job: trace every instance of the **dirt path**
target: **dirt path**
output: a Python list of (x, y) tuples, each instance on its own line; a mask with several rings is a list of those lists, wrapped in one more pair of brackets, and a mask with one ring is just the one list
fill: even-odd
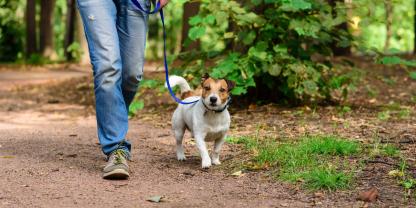
[[(65, 113), (73, 110), (83, 111), (82, 107), (74, 105), (48, 104), (28, 105), (17, 110), (8, 108), (0, 108), (0, 207), (89, 207), (249, 207), (304, 206), (311, 203), (307, 200), (299, 202), (299, 194), (288, 190), (284, 185), (268, 182), (256, 174), (248, 174), (243, 177), (235, 178), (216, 167), (202, 172), (197, 150), (191, 142), (187, 144), (188, 161), (181, 163), (176, 161), (174, 154), (174, 145), (169, 128), (156, 128), (139, 120), (131, 121), (128, 137), (133, 143), (134, 162), (131, 163), (131, 178), (126, 181), (107, 181), (101, 179), (101, 170), (105, 161), (97, 143), (95, 118), (91, 116), (76, 115)], [(65, 74), (64, 79), (80, 75), (76, 73), (60, 72), (44, 73), (42, 77), (18, 83), (14, 82), (22, 73), (1, 72), (0, 84), (9, 83), (8, 87), (0, 88), (3, 95), (2, 102), (11, 105), (22, 101), (17, 98), (5, 96), (12, 87), (38, 83), (40, 79), (43, 83)], [(145, 201), (153, 195), (161, 195), (165, 197), (164, 202), (157, 204)], [(224, 153), (225, 161), (233, 156), (232, 148), (226, 145)]]
[[(0, 85), (9, 86), (0, 88), (0, 207), (186, 207), (349, 207), (361, 207), (364, 203), (356, 200), (357, 192), (376, 184), (380, 190), (382, 198), (369, 207), (403, 207), (404, 201), (402, 190), (393, 179), (386, 177), (390, 167), (378, 166), (369, 166), (361, 172), (357, 185), (350, 190), (321, 194), (318, 198), (314, 193), (303, 190), (297, 186), (271, 180), (267, 172), (249, 172), (240, 177), (231, 176), (232, 170), (227, 167), (233, 163), (240, 163), (241, 151), (234, 145), (226, 144), (222, 153), (223, 165), (204, 171), (200, 169), (200, 160), (195, 145), (187, 135), (185, 146), (188, 160), (184, 162), (175, 161), (174, 143), (168, 122), (173, 106), (164, 111), (150, 110), (141, 114), (130, 122), (130, 130), (127, 137), (133, 144), (133, 162), (131, 162), (131, 179), (123, 181), (109, 181), (101, 179), (101, 169), (105, 163), (104, 158), (97, 143), (95, 118), (91, 112), (91, 97), (88, 79), (81, 78), (87, 74), (70, 71), (45, 71), (41, 78), (27, 79), (19, 83), (14, 82), (22, 75), (0, 70)], [(328, 109), (321, 109), (318, 113), (322, 118), (293, 117), (291, 112), (273, 109), (269, 110), (263, 108), (247, 112), (237, 112), (233, 113), (234, 132), (245, 133), (256, 128), (252, 121), (262, 122), (271, 129), (288, 135), (305, 131), (320, 132), (327, 128), (334, 128), (330, 121), (333, 117)], [(355, 138), (365, 138), (367, 130), (360, 124), (360, 120), (351, 116), (347, 121), (352, 125), (341, 131)], [(383, 124), (387, 130), (390, 125), (412, 130), (413, 121), (394, 124)], [(162, 203), (149, 202), (145, 199), (156, 195), (165, 196)], [(75, 88), (79, 91), (85, 89), (80, 98), (69, 93), (68, 88)], [(45, 89), (59, 95), (59, 99), (37, 92)], [(66, 82), (62, 79), (80, 78), (75, 84)], [(272, 115), (261, 120), (259, 115), (266, 112)], [(365, 111), (359, 114), (360, 118), (373, 114)], [(85, 105), (70, 102), (76, 99)], [(51, 87), (44, 87), (51, 83), (56, 83)], [(304, 126), (305, 122), (312, 127)], [(63, 85), (67, 88), (60, 90)]]

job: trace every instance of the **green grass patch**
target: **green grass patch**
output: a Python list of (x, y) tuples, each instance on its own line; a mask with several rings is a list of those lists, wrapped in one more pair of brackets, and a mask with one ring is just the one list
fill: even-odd
[(382, 147), (382, 151), (383, 155), (391, 157), (396, 157), (400, 156), (400, 150), (396, 147), (390, 144), (387, 144)]
[(380, 120), (384, 121), (392, 119), (408, 119), (411, 117), (412, 111), (410, 107), (408, 106), (403, 106), (398, 103), (392, 102), (382, 107), (383, 111), (382, 111), (377, 114), (377, 118)]
[(254, 166), (277, 170), (277, 178), (286, 181), (294, 183), (302, 183), (307, 189), (325, 189), (329, 190), (344, 189), (350, 186), (354, 176), (355, 165), (351, 164), (350, 157), (361, 152), (361, 146), (356, 142), (351, 141), (335, 136), (311, 136), (304, 137), (295, 142), (280, 143), (273, 139), (261, 139), (248, 137), (232, 138), (227, 139), (228, 142), (236, 144), (242, 144), (253, 153)]

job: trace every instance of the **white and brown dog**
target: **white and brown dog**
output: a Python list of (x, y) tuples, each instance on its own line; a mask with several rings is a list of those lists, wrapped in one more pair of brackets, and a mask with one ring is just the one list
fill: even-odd
[[(216, 80), (206, 75), (202, 79), (201, 88), (203, 89), (192, 91), (188, 83), (183, 77), (175, 76), (170, 76), (169, 81), (172, 87), (178, 85), (181, 91), (181, 98), (186, 102), (198, 100), (196, 103), (187, 105), (179, 105), (175, 111), (172, 118), (172, 126), (176, 141), (176, 147), (177, 159), (181, 161), (186, 159), (182, 142), (185, 130), (188, 129), (192, 134), (195, 139), (198, 150), (199, 149), (202, 161), (202, 168), (208, 168), (212, 165), (220, 165), (219, 154), (227, 132), (230, 126), (230, 115), (227, 109), (230, 102), (230, 91), (234, 86), (233, 82), (223, 79)], [(212, 157), (210, 157), (205, 142), (214, 142)]]

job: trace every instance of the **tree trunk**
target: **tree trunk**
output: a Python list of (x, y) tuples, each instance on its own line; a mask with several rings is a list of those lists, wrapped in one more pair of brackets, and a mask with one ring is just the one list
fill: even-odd
[(76, 14), (76, 41), (78, 41), (81, 47), (82, 53), (80, 60), (80, 63), (83, 64), (89, 64), (90, 62), (90, 60), (88, 46), (85, 35), (84, 30), (84, 29), (81, 17), (77, 9)]
[(192, 17), (198, 14), (200, 5), (200, 4), (199, 0), (195, 2), (186, 2), (184, 5), (183, 17), (183, 21), (181, 39), (181, 52), (194, 50), (199, 48), (200, 46), (200, 42), (199, 40), (191, 42), (188, 45), (187, 42), (191, 40), (188, 39), (188, 33), (190, 29), (189, 20)]
[(392, 36), (393, 31), (392, 30), (392, 24), (393, 20), (392, 15), (393, 9), (392, 4), (390, 0), (384, 0), (384, 3), (386, 15), (386, 38), (384, 48), (384, 52), (387, 52), (390, 46), (390, 40)]
[[(351, 47), (339, 47), (336, 41), (333, 41), (330, 46), (333, 52), (333, 55), (336, 56), (346, 56), (351, 54)], [(345, 1), (343, 0), (328, 0), (328, 2), (332, 8), (332, 13), (333, 17), (335, 17), (337, 16), (336, 9), (336, 3), (338, 2), (342, 3)], [(337, 26), (336, 25), (336, 30), (343, 30), (347, 32), (348, 32), (348, 26), (347, 22), (343, 22), (343, 23)]]
[(73, 60), (72, 54), (67, 50), (70, 45), (74, 42), (75, 22), (75, 0), (67, 0), (67, 5), (66, 24), (65, 29), (64, 48), (64, 55), (67, 61), (69, 61)]
[(37, 52), (37, 45), (36, 24), (36, 0), (27, 0), (26, 11), (26, 56), (29, 57), (33, 54)]
[(43, 56), (50, 59), (55, 59), (56, 57), (56, 53), (54, 49), (53, 36), (53, 26), (52, 22), (53, 18), (53, 13), (55, 4), (55, 0), (41, 0), (41, 6), (40, 27), (40, 51)]

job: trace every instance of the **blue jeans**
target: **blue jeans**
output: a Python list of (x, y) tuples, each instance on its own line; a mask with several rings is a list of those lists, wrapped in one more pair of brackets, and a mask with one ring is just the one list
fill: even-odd
[[(134, 97), (143, 74), (144, 54), (147, 30), (148, 15), (135, 9), (130, 0), (77, 0), (79, 10), (81, 15), (88, 44), (90, 57), (93, 68), (94, 84), (96, 107), (96, 113), (98, 132), (98, 137), (104, 154), (108, 155), (113, 151), (117, 149), (124, 149), (130, 156), (131, 143), (126, 140), (126, 136), (128, 128), (128, 108)], [(150, 0), (139, 0), (144, 8), (150, 9)]]

